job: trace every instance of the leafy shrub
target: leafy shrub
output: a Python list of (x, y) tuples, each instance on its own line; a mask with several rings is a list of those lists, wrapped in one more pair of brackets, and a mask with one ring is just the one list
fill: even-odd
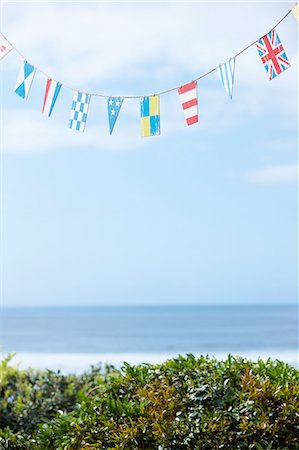
[(161, 365), (145, 365), (131, 366), (125, 363), (120, 371), (110, 366), (103, 370), (99, 367), (79, 376), (69, 375), (65, 376), (51, 371), (22, 371), (10, 366), (8, 360), (4, 360), (0, 367), (0, 449), (21, 450), (85, 450), (106, 449), (213, 450), (218, 449), (231, 450), (299, 450), (299, 371), (279, 361), (270, 360), (254, 362), (230, 356), (223, 362), (204, 356), (197, 359), (191, 354), (185, 357), (180, 356)]

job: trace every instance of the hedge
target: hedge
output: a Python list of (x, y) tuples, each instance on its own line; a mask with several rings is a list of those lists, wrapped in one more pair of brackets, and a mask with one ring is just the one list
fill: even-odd
[(112, 366), (94, 367), (82, 375), (65, 375), (52, 371), (20, 370), (12, 366), (10, 356), (2, 361), (0, 367), (0, 450), (91, 450), (96, 449), (115, 450), (119, 449), (178, 450), (251, 450), (299, 450), (299, 371), (280, 361), (260, 360), (253, 362), (243, 358), (229, 356), (225, 361), (219, 361), (207, 356), (196, 358), (192, 355), (178, 357), (158, 365), (146, 364), (134, 366), (126, 364), (119, 370)]

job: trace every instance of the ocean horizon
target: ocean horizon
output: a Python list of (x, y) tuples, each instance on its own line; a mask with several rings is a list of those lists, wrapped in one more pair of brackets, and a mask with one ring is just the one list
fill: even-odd
[(148, 363), (160, 363), (179, 354), (210, 355), (222, 360), (229, 354), (242, 356), (254, 360), (261, 358), (279, 359), (298, 367), (298, 306), (294, 304), (276, 304), (274, 305), (198, 305), (144, 306), (85, 306), (29, 307), (4, 307), (1, 311), (0, 343), (2, 356), (12, 353), (17, 353), (12, 362), (23, 367), (32, 367), (38, 369), (60, 370), (65, 373), (74, 372), (81, 372), (93, 365), (109, 363), (120, 367), (125, 361), (131, 364)]

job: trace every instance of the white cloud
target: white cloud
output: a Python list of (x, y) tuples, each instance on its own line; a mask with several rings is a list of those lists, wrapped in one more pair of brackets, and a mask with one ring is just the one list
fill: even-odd
[[(161, 140), (187, 132), (182, 109), (177, 98), (171, 97), (161, 104), (163, 114), (165, 108), (170, 111), (163, 119), (161, 136), (148, 138), (141, 138), (140, 133), (139, 100), (126, 100), (119, 114), (113, 133), (110, 137), (106, 107), (106, 101), (101, 99), (93, 98), (90, 107), (85, 132), (79, 132), (69, 129), (69, 105), (63, 98), (62, 102), (66, 105), (63, 110), (55, 109), (50, 119), (42, 114), (39, 108), (30, 107), (20, 100), (20, 108), (12, 108), (4, 110), (2, 116), (3, 127), (2, 132), (2, 142), (4, 151), (16, 153), (46, 152), (64, 149), (80, 149), (111, 150), (120, 151), (146, 148), (149, 146), (160, 145)], [(190, 131), (202, 133), (204, 128), (200, 123), (196, 128)]]
[(246, 181), (253, 184), (292, 184), (298, 182), (298, 164), (286, 164), (282, 165), (266, 167), (250, 172), (246, 177)]
[[(65, 3), (3, 4), (3, 24), (4, 32), (25, 55), (31, 61), (67, 84), (88, 88), (96, 82), (98, 90), (104, 80), (106, 86), (113, 84), (113, 80), (145, 77), (147, 90), (155, 89), (155, 84), (158, 80), (164, 88), (169, 88), (167, 81), (171, 78), (179, 84), (221, 63), (269, 29), (288, 8), (288, 4), (213, 3), (213, 7), (208, 3), (110, 3)], [(255, 49), (251, 49), (246, 56), (240, 56), (244, 69), (241, 77), (247, 83), (256, 83), (256, 77), (262, 73), (263, 67), (252, 63), (252, 58), (247, 56), (252, 52), (254, 61), (259, 62)], [(282, 31), (291, 56), (296, 54), (296, 43), (293, 37), (294, 33), (291, 27), (285, 26)], [(148, 76), (153, 78), (150, 89), (148, 87)]]
[[(85, 148), (99, 150), (130, 150), (146, 148), (150, 146), (160, 145), (161, 141), (174, 137), (191, 136), (203, 140), (208, 138), (209, 133), (221, 133), (236, 129), (244, 120), (242, 113), (243, 105), (233, 107), (220, 85), (218, 92), (208, 89), (201, 93), (199, 112), (200, 118), (199, 123), (191, 127), (186, 126), (185, 120), (179, 98), (176, 93), (161, 98), (161, 136), (150, 138), (140, 138), (139, 99), (125, 100), (120, 113), (112, 136), (109, 135), (106, 105), (106, 101), (98, 98), (92, 98), (85, 133), (73, 131), (68, 128), (69, 122), (68, 118), (71, 101), (71, 96), (67, 102), (68, 93), (62, 93), (59, 101), (63, 104), (56, 107), (50, 119), (42, 114), (40, 102), (36, 103), (37, 98), (31, 98), (28, 104), (16, 96), (16, 106), (2, 111), (2, 142), (4, 151), (16, 153), (46, 152), (64, 149)], [(224, 109), (230, 107), (227, 113), (223, 114)]]
[(125, 150), (147, 145), (140, 137), (139, 129), (136, 130), (136, 124), (124, 126), (120, 126), (113, 136), (109, 135), (108, 127), (103, 124), (96, 126), (87, 124), (85, 133), (83, 133), (68, 129), (68, 120), (64, 115), (60, 114), (56, 115), (55, 119), (49, 119), (36, 110), (28, 109), (24, 111), (16, 109), (5, 112), (3, 128), (3, 147), (5, 151), (24, 153), (29, 152), (47, 152), (59, 149), (74, 149), (78, 148), (99, 149), (103, 148), (108, 149), (120, 149)]

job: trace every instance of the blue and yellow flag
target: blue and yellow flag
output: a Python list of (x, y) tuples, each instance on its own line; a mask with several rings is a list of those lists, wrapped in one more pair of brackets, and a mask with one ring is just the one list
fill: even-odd
[(156, 95), (148, 97), (144, 97), (141, 101), (141, 133), (142, 137), (147, 137), (151, 136), (160, 135), (160, 97)]

